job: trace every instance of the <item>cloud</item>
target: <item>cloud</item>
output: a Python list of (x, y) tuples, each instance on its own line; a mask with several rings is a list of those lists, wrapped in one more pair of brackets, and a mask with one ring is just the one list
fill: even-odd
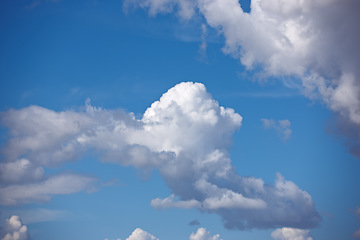
[(206, 37), (208, 33), (207, 25), (205, 24), (201, 24), (201, 43), (199, 47), (199, 52), (201, 60), (207, 62), (207, 56), (206, 52), (207, 50), (207, 46)]
[(2, 182), (29, 182), (29, 181), (41, 179), (43, 177), (44, 171), (42, 167), (36, 166), (28, 160), (26, 159), (20, 159), (15, 161), (6, 163), (0, 163), (0, 178)]
[(192, 200), (184, 201), (175, 201), (173, 200), (175, 196), (173, 193), (172, 195), (164, 199), (158, 198), (151, 200), (151, 203), (150, 203), (152, 207), (160, 209), (163, 208), (180, 208), (187, 209), (199, 207), (201, 206), (201, 203), (193, 199)]
[[(360, 220), (360, 206), (357, 206), (355, 210), (355, 214), (358, 219)], [(355, 238), (360, 238), (360, 228), (354, 232), (352, 236)]]
[(196, 226), (200, 225), (200, 222), (196, 219), (195, 219), (190, 222), (189, 223), (190, 226)]
[[(232, 109), (220, 106), (210, 95), (203, 84), (186, 82), (177, 85), (166, 92), (146, 110), (141, 119), (136, 119), (133, 114), (118, 110), (109, 110), (93, 107), (87, 102), (86, 111), (70, 111), (57, 112), (36, 106), (6, 112), (2, 114), (2, 121), (9, 130), (9, 141), (3, 146), (4, 164), (16, 162), (23, 158), (28, 160), (34, 169), (45, 166), (57, 166), (66, 161), (74, 161), (87, 152), (95, 152), (103, 162), (132, 166), (145, 171), (157, 168), (172, 192), (171, 196), (164, 198), (154, 198), (150, 204), (156, 208), (197, 208), (204, 212), (219, 214), (227, 228), (238, 229), (286, 227), (307, 228), (316, 227), (321, 220), (310, 195), (301, 189), (293, 182), (285, 180), (281, 174), (277, 174), (274, 184), (266, 184), (259, 178), (238, 176), (232, 165), (229, 152), (233, 133), (241, 127), (242, 117)], [(17, 179), (2, 183), (0, 187), (0, 204), (17, 204), (49, 200), (54, 194), (68, 194), (89, 189), (95, 180), (92, 178), (75, 174), (62, 174), (39, 180), (32, 178), (34, 182), (26, 183), (23, 174), (19, 173)]]
[(360, 238), (360, 228), (354, 232), (352, 236), (355, 238)]
[(264, 128), (271, 129), (275, 129), (280, 137), (281, 137), (282, 141), (286, 142), (290, 137), (292, 132), (291, 128), (291, 124), (289, 120), (285, 119), (276, 121), (272, 119), (264, 119), (266, 118), (262, 119), (261, 120), (263, 124)]
[[(189, 240), (221, 240), (219, 234), (212, 236), (210, 234), (205, 228), (199, 228), (196, 233), (192, 233), (189, 238)], [(140, 228), (138, 228), (133, 231), (133, 233), (125, 240), (160, 240), (156, 238), (156, 237), (145, 231)]]
[(133, 231), (133, 233), (125, 240), (159, 240), (156, 237), (145, 231), (139, 228), (138, 228)]
[(189, 238), (189, 240), (221, 240), (219, 234), (217, 234), (213, 236), (210, 235), (210, 231), (209, 233), (205, 228), (199, 228), (196, 233), (192, 233)]
[[(274, 77), (287, 84), (291, 82), (290, 86), (298, 86), (304, 95), (311, 99), (319, 100), (327, 105), (335, 114), (340, 116), (344, 119), (341, 124), (354, 124), (356, 133), (356, 145), (359, 149), (360, 141), (360, 71), (358, 65), (360, 61), (360, 32), (357, 27), (360, 17), (357, 10), (360, 6), (360, 2), (356, 0), (292, 0), (288, 1), (280, 0), (251, 0), (251, 13), (244, 13), (238, 0), (195, 0), (190, 5), (188, 0), (179, 0), (175, 1), (165, 0), (126, 0), (125, 5), (136, 5), (148, 10), (151, 15), (177, 11), (178, 16), (183, 19), (189, 19), (196, 13), (202, 16), (208, 25), (223, 34), (225, 41), (223, 52), (230, 55), (239, 60), (248, 69), (262, 69), (261, 78)], [(183, 14), (183, 6), (187, 6), (187, 14)]]
[(13, 205), (24, 204), (32, 202), (41, 202), (50, 200), (51, 196), (56, 195), (69, 194), (78, 192), (86, 189), (91, 190), (95, 181), (95, 179), (91, 177), (82, 176), (73, 174), (59, 174), (49, 178), (35, 183), (17, 185), (12, 185), (0, 187), (0, 205)]
[(313, 240), (313, 239), (310, 235), (310, 231), (308, 230), (297, 229), (291, 228), (280, 228), (282, 229), (277, 229), (271, 233), (271, 237), (275, 240)]
[(27, 228), (22, 222), (19, 216), (14, 215), (7, 219), (6, 220), (4, 226), (1, 230), (1, 235), (0, 235), (2, 240), (30, 240), (30, 236), (28, 232)]

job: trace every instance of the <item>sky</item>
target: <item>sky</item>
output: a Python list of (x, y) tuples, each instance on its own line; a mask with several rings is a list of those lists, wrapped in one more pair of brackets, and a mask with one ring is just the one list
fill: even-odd
[(1, 0), (0, 8), (0, 240), (73, 240), (77, 239), (100, 240), (267, 240), (360, 239), (360, 61), (359, 0), (158, 0), (88, 1), (52, 0)]

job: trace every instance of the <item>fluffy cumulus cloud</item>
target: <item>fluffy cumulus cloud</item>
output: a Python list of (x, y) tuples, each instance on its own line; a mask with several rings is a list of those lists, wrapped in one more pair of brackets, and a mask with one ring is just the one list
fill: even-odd
[[(196, 233), (192, 233), (189, 238), (189, 240), (221, 240), (219, 234), (217, 234), (213, 236), (211, 236), (210, 232), (209, 232), (204, 228), (199, 228)], [(133, 231), (133, 233), (125, 240), (160, 240), (156, 238), (156, 237), (145, 231), (140, 228), (138, 228)]]
[(204, 212), (215, 213), (221, 216), (226, 227), (235, 229), (287, 227), (308, 228), (317, 226), (321, 219), (309, 194), (301, 189), (294, 183), (285, 179), (281, 174), (277, 174), (274, 184), (266, 184), (259, 178), (239, 176), (233, 168), (229, 154), (233, 133), (241, 127), (242, 117), (232, 109), (220, 106), (210, 95), (203, 84), (187, 82), (181, 83), (170, 89), (147, 109), (140, 120), (132, 115), (119, 110), (107, 110), (91, 106), (88, 101), (85, 111), (72, 111), (57, 112), (36, 106), (32, 106), (17, 110), (11, 110), (2, 114), (2, 123), (9, 128), (9, 139), (3, 149), (4, 160), (1, 164), (6, 167), (24, 161), (20, 165), (41, 173), (31, 174), (27, 171), (13, 171), (15, 176), (3, 178), (0, 187), (0, 204), (6, 205), (48, 200), (54, 195), (74, 193), (89, 188), (94, 182), (93, 178), (68, 173), (51, 176), (46, 178), (42, 175), (44, 166), (56, 166), (66, 161), (73, 161), (79, 158), (86, 152), (96, 152), (102, 161), (131, 166), (144, 170), (158, 169), (173, 195), (162, 197), (160, 192), (150, 203), (154, 208), (196, 208)]
[(262, 125), (263, 123), (264, 128), (269, 129), (275, 129), (280, 137), (285, 143), (290, 137), (292, 132), (291, 128), (291, 124), (289, 120), (285, 119), (276, 121), (272, 119), (261, 119)]
[(133, 233), (125, 240), (159, 240), (156, 237), (145, 231), (139, 228), (138, 228), (133, 231)]
[(292, 228), (288, 228), (284, 227), (286, 228), (277, 229), (271, 233), (271, 237), (275, 240), (313, 240), (313, 239), (310, 235), (310, 231), (308, 230), (296, 229)]
[(223, 239), (220, 239), (220, 235), (218, 234), (211, 236), (210, 232), (209, 232), (204, 228), (199, 228), (196, 233), (192, 233), (189, 238), (189, 240), (221, 240)]
[(21, 220), (18, 216), (14, 215), (15, 216), (11, 216), (8, 220), (7, 218), (4, 225), (0, 232), (0, 236), (2, 240), (30, 240), (30, 235), (28, 234), (28, 230), (26, 226), (24, 225), (23, 224)]
[[(179, 18), (188, 19), (198, 14), (204, 18), (208, 26), (218, 30), (225, 38), (224, 53), (232, 55), (250, 70), (260, 65), (263, 70), (262, 77), (277, 77), (286, 81), (294, 81), (308, 98), (322, 100), (339, 118), (339, 132), (347, 136), (347, 143), (352, 153), (360, 156), (360, 70), (359, 66), (360, 58), (360, 33), (358, 29), (360, 1), (356, 0), (252, 0), (250, 13), (244, 12), (238, 0), (198, 0), (194, 1), (184, 0), (126, 0), (125, 5), (139, 6), (149, 10), (150, 15), (177, 11)], [(352, 131), (345, 131), (351, 127)]]

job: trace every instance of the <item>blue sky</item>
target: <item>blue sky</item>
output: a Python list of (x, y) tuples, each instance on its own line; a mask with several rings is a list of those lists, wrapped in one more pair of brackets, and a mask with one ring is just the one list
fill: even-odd
[(360, 33), (357, 26), (359, 3), (355, 0), (300, 1), (258, 0), (251, 1), (215, 0), (180, 0), (70, 1), (66, 0), (10, 1), (0, 1), (0, 121), (1, 125), (0, 204), (0, 239), (88, 239), (171, 240), (294, 239), (360, 239), (360, 160), (360, 73), (358, 69)]

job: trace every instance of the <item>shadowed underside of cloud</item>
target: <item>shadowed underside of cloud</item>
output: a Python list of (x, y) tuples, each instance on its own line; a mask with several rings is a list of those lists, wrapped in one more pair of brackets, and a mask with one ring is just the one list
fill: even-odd
[(353, 130), (350, 137), (346, 131), (340, 132), (351, 139), (349, 146), (354, 154), (360, 158), (360, 46), (360, 32), (358, 28), (360, 3), (358, 0), (252, 0), (250, 13), (243, 12), (239, 0), (125, 0), (124, 7), (139, 6), (148, 10), (150, 15), (175, 12), (182, 19), (189, 20), (195, 15), (201, 15), (209, 26), (219, 31), (225, 38), (224, 53), (229, 54), (238, 59), (250, 70), (260, 66), (263, 70), (259, 78), (275, 77), (282, 80), (287, 84), (298, 86), (305, 96), (314, 100), (319, 99), (324, 103), (337, 115), (341, 116), (342, 120), (338, 123), (342, 129), (346, 129), (350, 124)]
[[(85, 112), (66, 111), (58, 112), (36, 106), (32, 106), (17, 110), (11, 110), (2, 114), (2, 123), (9, 128), (9, 139), (3, 150), (4, 161), (0, 165), (0, 171), (8, 171), (8, 175), (4, 176), (0, 185), (0, 204), (7, 205), (49, 200), (51, 196), (58, 194), (68, 194), (90, 189), (95, 180), (89, 177), (72, 174), (60, 174), (44, 178), (43, 167), (56, 166), (66, 161), (74, 161), (90, 150), (95, 151), (100, 157), (102, 161), (131, 166), (145, 170), (158, 169), (174, 195), (166, 198), (157, 198), (151, 201), (151, 205), (156, 208), (195, 208), (220, 215), (226, 227), (236, 229), (285, 227), (308, 228), (317, 226), (321, 219), (309, 194), (290, 181), (286, 180), (278, 173), (274, 185), (266, 184), (259, 178), (239, 176), (233, 169), (229, 155), (233, 132), (241, 127), (242, 117), (231, 109), (220, 106), (210, 95), (203, 84), (187, 82), (181, 83), (170, 89), (147, 109), (141, 119), (135, 119), (133, 114), (96, 108), (87, 103)], [(11, 165), (21, 166), (19, 170)]]

